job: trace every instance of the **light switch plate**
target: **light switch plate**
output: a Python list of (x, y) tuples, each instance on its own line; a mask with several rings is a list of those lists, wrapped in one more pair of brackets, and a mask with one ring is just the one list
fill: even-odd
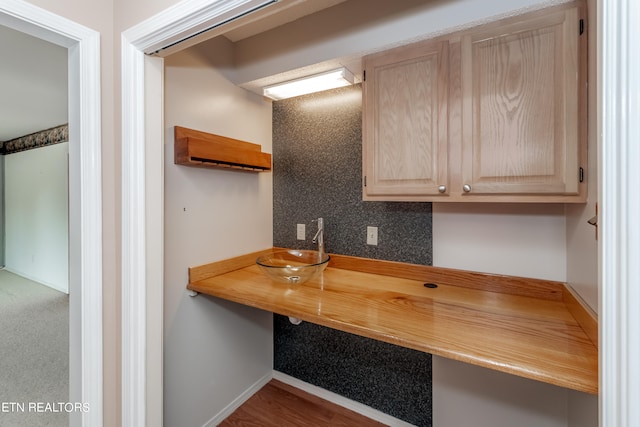
[(370, 245), (378, 245), (378, 227), (371, 226), (367, 226), (367, 244)]
[(305, 233), (306, 235), (306, 229), (305, 224), (297, 224), (297, 240), (305, 240), (306, 238)]

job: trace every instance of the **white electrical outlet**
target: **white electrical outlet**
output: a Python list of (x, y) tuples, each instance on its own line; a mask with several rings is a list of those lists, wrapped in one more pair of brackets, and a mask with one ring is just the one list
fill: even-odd
[(368, 226), (367, 229), (367, 244), (370, 245), (378, 245), (378, 228), (373, 226)]
[(306, 234), (305, 224), (297, 224), (297, 240), (305, 240), (306, 238), (305, 234)]

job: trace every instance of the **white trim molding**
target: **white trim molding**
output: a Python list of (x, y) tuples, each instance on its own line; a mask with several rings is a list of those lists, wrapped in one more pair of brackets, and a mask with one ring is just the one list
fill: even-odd
[(101, 147), (100, 47), (99, 33), (41, 8), (20, 0), (3, 0), (0, 4), (0, 24), (67, 48), (69, 53), (69, 85), (70, 209), (69, 213), (70, 235), (70, 401), (88, 403), (90, 411), (70, 413), (70, 425), (75, 426), (103, 426), (103, 342), (102, 319), (102, 204)]
[[(187, 0), (176, 4), (153, 17), (126, 31), (127, 36), (138, 49), (148, 54), (152, 54), (185, 41), (208, 30), (213, 29), (274, 3), (279, 0)], [(184, 44), (177, 49), (185, 49)]]
[[(161, 248), (163, 240), (162, 210), (150, 207), (162, 206), (164, 189), (162, 179), (145, 179), (163, 168), (163, 145), (151, 140), (156, 135), (163, 135), (164, 119), (160, 114), (148, 114), (145, 105), (146, 93), (163, 93), (162, 69), (157, 62), (160, 58), (151, 58), (144, 53), (152, 53), (167, 46), (175, 46), (176, 42), (190, 37), (207, 28), (215, 28), (274, 1), (272, 0), (184, 0), (122, 33), (122, 172), (122, 324), (127, 326), (122, 328), (122, 427), (146, 426), (149, 420), (162, 420), (162, 389), (148, 387), (152, 375), (162, 379), (162, 348), (160, 339), (148, 340), (149, 336), (162, 336), (162, 322), (146, 322), (162, 311), (162, 299), (148, 297), (162, 287), (163, 267), (162, 254), (153, 248)], [(150, 342), (157, 343), (156, 347), (148, 348)]]
[[(122, 162), (122, 201), (123, 205), (122, 232), (122, 326), (122, 331), (122, 426), (145, 426), (146, 398), (146, 301), (146, 286), (145, 199), (146, 189), (145, 180), (144, 77), (144, 53), (133, 46), (123, 34), (122, 41)], [(154, 350), (163, 353), (162, 348)]]
[(202, 427), (213, 427), (217, 426), (227, 418), (237, 409), (267, 384), (272, 378), (272, 374), (270, 371), (269, 374), (261, 378), (248, 388), (221, 411), (205, 423)]
[(640, 26), (640, 3), (636, 0), (601, 0), (600, 4), (601, 56), (598, 60), (601, 68), (600, 112), (601, 138), (599, 150), (601, 178), (600, 193), (601, 259), (600, 338), (600, 425), (604, 427), (630, 427), (640, 425), (640, 284), (640, 163)]

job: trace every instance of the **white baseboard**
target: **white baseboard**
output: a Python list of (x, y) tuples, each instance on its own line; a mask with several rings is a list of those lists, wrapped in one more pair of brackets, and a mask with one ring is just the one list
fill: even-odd
[(32, 281), (43, 285), (53, 289), (57, 291), (62, 292), (69, 295), (68, 285), (66, 288), (62, 285), (57, 284), (48, 282), (20, 271), (6, 266), (2, 269), (4, 270), (22, 277)]
[(218, 425), (230, 415), (251, 397), (269, 382), (273, 377), (272, 373), (269, 373), (257, 381), (229, 404), (221, 411), (204, 424), (203, 427), (214, 427)]
[(414, 427), (414, 425), (389, 415), (363, 404), (311, 384), (305, 382), (278, 371), (273, 371), (273, 378), (321, 398), (348, 409), (374, 420), (392, 427)]

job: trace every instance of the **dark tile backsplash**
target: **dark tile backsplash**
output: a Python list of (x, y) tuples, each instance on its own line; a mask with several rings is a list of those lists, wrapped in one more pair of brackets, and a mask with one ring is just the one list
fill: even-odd
[[(325, 251), (332, 253), (432, 265), (431, 203), (363, 202), (361, 191), (362, 163), (362, 97), (360, 84), (350, 87), (274, 102), (273, 107), (273, 146), (274, 246), (314, 249), (311, 240), (318, 226), (311, 221), (322, 216), (325, 221)], [(296, 326), (290, 324), (286, 317), (275, 316), (274, 342), (275, 346), (274, 369), (347, 397), (419, 426), (431, 426), (431, 355), (306, 323)], [(378, 246), (366, 245), (366, 226), (378, 226)], [(296, 226), (299, 222), (306, 224), (306, 241), (296, 240)]]
[(431, 426), (432, 395), (431, 390), (431, 356), (417, 351), (346, 333), (306, 322), (296, 326), (290, 323), (286, 316), (274, 315), (274, 369), (367, 405), (392, 416), (418, 426)]

